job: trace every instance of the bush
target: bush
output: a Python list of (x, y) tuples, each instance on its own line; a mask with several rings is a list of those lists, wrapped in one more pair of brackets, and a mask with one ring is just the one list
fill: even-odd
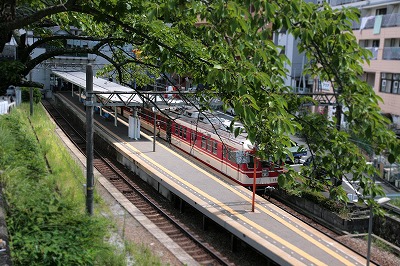
[[(30, 88), (23, 87), (22, 89), (21, 87), (21, 98), (23, 102), (29, 102), (30, 100)], [(33, 88), (33, 99), (34, 103), (38, 104), (41, 100), (42, 96), (41, 92), (39, 88)]]

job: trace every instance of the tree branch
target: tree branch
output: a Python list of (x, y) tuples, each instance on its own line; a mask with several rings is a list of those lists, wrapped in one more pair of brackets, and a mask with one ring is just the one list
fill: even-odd
[(59, 13), (66, 12), (73, 9), (78, 11), (80, 6), (76, 5), (77, 0), (69, 0), (65, 3), (63, 3), (40, 10), (39, 10), (31, 15), (26, 16), (16, 20), (0, 23), (1, 32), (7, 32), (11, 31), (15, 29), (20, 29), (30, 25), (46, 17)]

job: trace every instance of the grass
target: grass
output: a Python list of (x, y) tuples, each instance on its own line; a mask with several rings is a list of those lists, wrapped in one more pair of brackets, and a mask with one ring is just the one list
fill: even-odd
[[(34, 105), (34, 115), (29, 119), (29, 105), (23, 104), (9, 115), (0, 116), (0, 171), (1, 182), (4, 188), (4, 197), (7, 203), (7, 225), (9, 233), (11, 255), (14, 265), (128, 265), (128, 258), (134, 258), (135, 265), (161, 265), (159, 259), (153, 256), (148, 249), (140, 247), (127, 243), (123, 249), (112, 245), (107, 240), (114, 230), (115, 224), (101, 214), (108, 211), (99, 195), (95, 193), (95, 214), (90, 218), (85, 212), (85, 198), (83, 186), (85, 179), (82, 168), (71, 156), (68, 150), (55, 133), (55, 125), (50, 121), (41, 105)], [(46, 158), (50, 169), (46, 166)]]
[(397, 199), (391, 199), (391, 201), (389, 203), (398, 207), (400, 207), (400, 198), (395, 198)]

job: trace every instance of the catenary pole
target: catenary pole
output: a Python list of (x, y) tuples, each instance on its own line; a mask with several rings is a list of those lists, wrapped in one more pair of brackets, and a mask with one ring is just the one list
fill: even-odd
[(91, 215), (93, 214), (93, 197), (94, 187), (93, 164), (93, 102), (92, 98), (93, 88), (93, 72), (92, 65), (88, 64), (86, 67), (86, 141), (87, 169), (86, 199), (86, 209), (88, 214)]
[(30, 97), (30, 116), (34, 115), (33, 114), (33, 89), (31, 86), (30, 91), (30, 95), (29, 93)]
[(254, 212), (255, 208), (255, 203), (256, 187), (256, 180), (257, 166), (257, 162), (256, 151), (254, 154), (254, 167), (253, 171), (254, 169), (253, 176), (253, 186), (252, 203), (252, 207), (251, 211)]
[(371, 202), (370, 209), (368, 230), (368, 236), (367, 253), (367, 261), (366, 265), (369, 266), (370, 264), (371, 245), (372, 237), (373, 218), (373, 207)]
[(156, 142), (156, 118), (157, 120), (156, 112), (156, 108), (152, 109), (154, 110), (154, 116), (153, 131), (153, 152), (155, 152)]

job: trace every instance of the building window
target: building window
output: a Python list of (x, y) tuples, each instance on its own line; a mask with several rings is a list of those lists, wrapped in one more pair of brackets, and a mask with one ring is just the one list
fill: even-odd
[(392, 93), (397, 94), (399, 93), (399, 80), (398, 82), (397, 80), (393, 82), (393, 84)]
[(382, 92), (394, 94), (400, 94), (399, 81), (400, 83), (400, 73), (381, 73), (381, 79), (380, 88), (380, 92)]
[(376, 16), (381, 15), (386, 15), (387, 13), (387, 8), (378, 8), (380, 9), (376, 9)]

